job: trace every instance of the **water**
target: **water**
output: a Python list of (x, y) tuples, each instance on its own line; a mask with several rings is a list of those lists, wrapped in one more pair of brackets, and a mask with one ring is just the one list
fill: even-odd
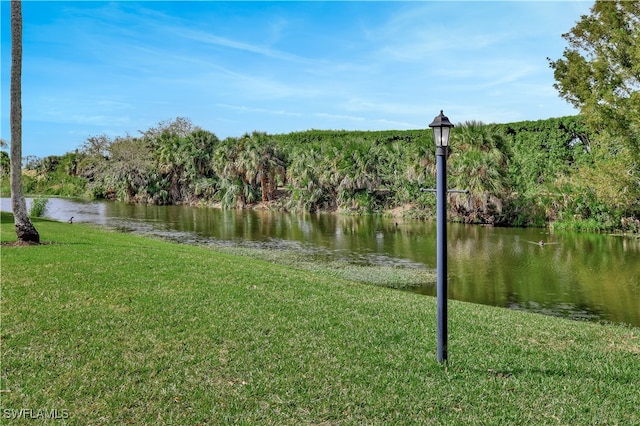
[[(449, 298), (576, 319), (624, 323), (640, 327), (640, 239), (596, 234), (550, 234), (543, 229), (495, 228), (490, 227), (448, 224), (448, 268)], [(326, 214), (316, 215), (303, 215), (266, 211), (243, 211), (177, 206), (154, 206), (51, 198), (46, 217), (62, 221), (74, 216), (74, 222), (90, 222), (129, 232), (159, 235), (182, 242), (242, 246), (301, 251), (323, 260), (337, 260), (360, 264), (378, 264), (409, 268), (436, 268), (436, 240), (435, 223), (374, 217), (350, 217)], [(435, 295), (435, 283), (431, 282), (413, 290), (421, 294)], [(10, 200), (2, 199), (1, 210), (10, 210)]]

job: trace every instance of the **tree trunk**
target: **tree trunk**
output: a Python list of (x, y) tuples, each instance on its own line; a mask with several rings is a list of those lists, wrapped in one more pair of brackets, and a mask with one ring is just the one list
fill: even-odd
[(263, 170), (261, 177), (261, 183), (262, 201), (265, 202), (269, 201), (269, 188), (267, 176), (265, 172)]
[(10, 179), (12, 207), (16, 232), (19, 242), (39, 243), (41, 238), (29, 218), (22, 188), (22, 116), (21, 93), (22, 53), (22, 13), (20, 1), (11, 0), (11, 50), (12, 62), (11, 71), (10, 106), (11, 150), (10, 148), (11, 172)]

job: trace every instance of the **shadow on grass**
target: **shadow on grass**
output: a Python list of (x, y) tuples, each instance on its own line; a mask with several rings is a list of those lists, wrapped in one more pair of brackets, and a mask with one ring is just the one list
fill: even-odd
[[(557, 368), (551, 368), (523, 367), (521, 368), (502, 368), (488, 369), (472, 368), (468, 370), (480, 376), (484, 376), (495, 379), (510, 379), (535, 378), (533, 377), (544, 378), (571, 379), (582, 380), (589, 378), (598, 381), (623, 384), (631, 383), (632, 378), (630, 374), (626, 374), (622, 371), (616, 372), (608, 371), (604, 372), (592, 371), (580, 371), (573, 369), (562, 370)], [(461, 367), (460, 370), (466, 370)]]

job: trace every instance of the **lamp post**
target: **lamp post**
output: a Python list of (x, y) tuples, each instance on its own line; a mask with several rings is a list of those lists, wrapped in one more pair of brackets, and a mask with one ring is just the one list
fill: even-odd
[(447, 218), (446, 211), (446, 161), (450, 131), (454, 126), (441, 110), (440, 115), (436, 116), (429, 126), (433, 129), (436, 148), (436, 187), (437, 205), (436, 209), (437, 219), (437, 361), (442, 363), (447, 361), (447, 248), (446, 225)]

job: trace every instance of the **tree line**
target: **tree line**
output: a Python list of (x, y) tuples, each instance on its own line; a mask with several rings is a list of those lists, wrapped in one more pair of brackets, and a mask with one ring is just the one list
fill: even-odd
[[(194, 125), (186, 117), (163, 122), (135, 136), (110, 138), (105, 135), (88, 138), (74, 153), (30, 160), (25, 167), (34, 171), (26, 176), (26, 192), (88, 197), (137, 203), (218, 205), (224, 208), (265, 208), (302, 212), (334, 211), (350, 214), (397, 214), (417, 218), (429, 218), (434, 215), (435, 196), (423, 189), (435, 187), (435, 148), (431, 130), (379, 131), (345, 131), (313, 130), (276, 135), (254, 132), (221, 140), (213, 133)], [(448, 162), (448, 187), (469, 190), (467, 194), (449, 193), (449, 215), (454, 221), (505, 226), (544, 226), (550, 223), (575, 229), (640, 231), (640, 188), (629, 186), (620, 192), (603, 191), (594, 183), (610, 172), (598, 158), (593, 146), (594, 135), (589, 131), (582, 115), (552, 119), (502, 124), (467, 122), (457, 125), (452, 132)]]

